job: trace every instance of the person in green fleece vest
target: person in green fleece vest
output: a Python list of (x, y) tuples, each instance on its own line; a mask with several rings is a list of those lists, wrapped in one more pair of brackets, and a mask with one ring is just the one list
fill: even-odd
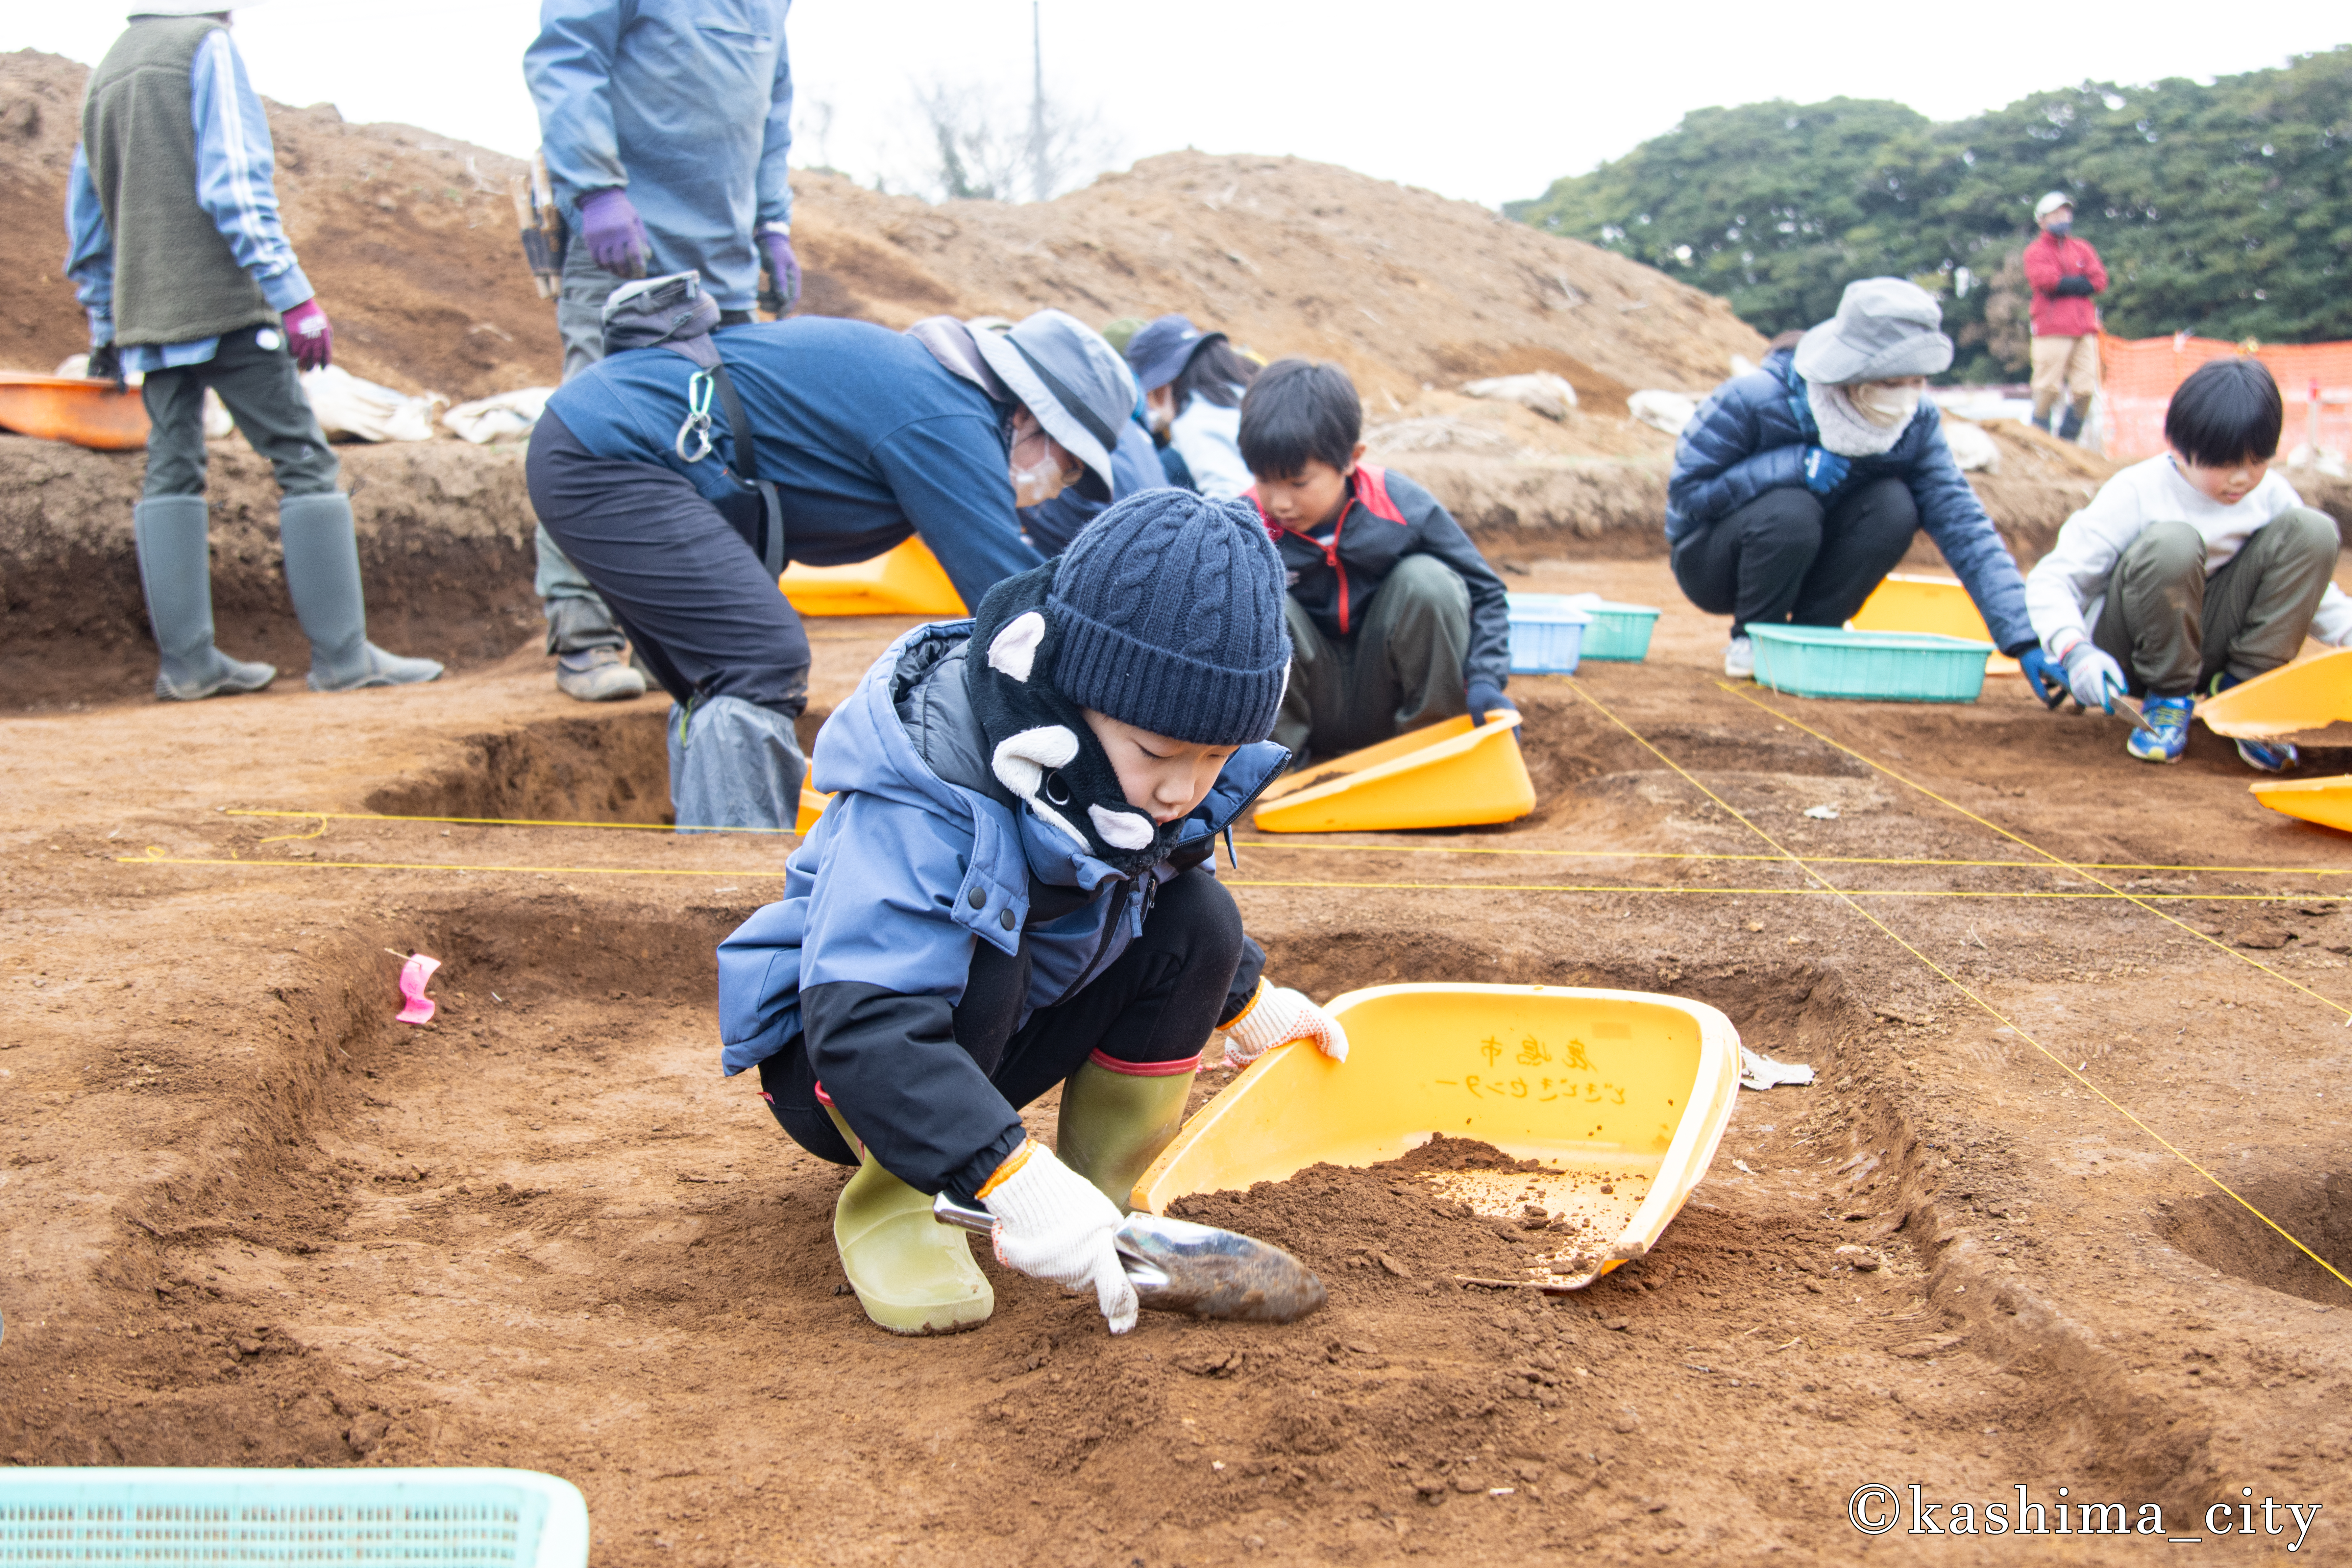
[(68, 275), (90, 320), (93, 376), (139, 375), (152, 428), (142, 498), (134, 508), (134, 539), (160, 663), (157, 697), (183, 700), (262, 689), (277, 677), (273, 666), (231, 658), (214, 646), (202, 410), (206, 389), (216, 392), (250, 445), (272, 462), (282, 497), (279, 513), (288, 589), (312, 650), (309, 686), (321, 692), (427, 681), (443, 673), (436, 661), (394, 656), (369, 643), (352, 508), (337, 484), (339, 469), (297, 374), (330, 363), (332, 330), (281, 228), (274, 189), (274, 152), (264, 111), (230, 40), (227, 12), (182, 0), (149, 0), (89, 77), (68, 189)]

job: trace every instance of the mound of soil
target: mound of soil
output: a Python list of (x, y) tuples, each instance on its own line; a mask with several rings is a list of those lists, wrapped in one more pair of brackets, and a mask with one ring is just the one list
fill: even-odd
[[(796, 174), (796, 239), (808, 272), (803, 310), (903, 325), (931, 312), (1023, 314), (1051, 304), (1095, 321), (1181, 310), (1268, 355), (1294, 352), (1340, 359), (1374, 399), (1475, 377), (1544, 368), (1567, 376), (1588, 403), (1622, 413), (1624, 394), (1643, 386), (1711, 384), (1736, 353), (1758, 357), (1760, 340), (1718, 300), (1597, 247), (1540, 233), (1479, 207), (1319, 163), (1184, 153), (1150, 159), (1047, 205), (955, 202), (934, 207), (817, 173)], [(338, 353), (354, 373), (399, 387), (465, 398), (556, 380), (561, 358), (551, 312), (523, 269), (506, 182), (518, 160), (402, 124), (345, 125), (331, 108), (268, 104), (287, 229), (338, 329)], [(58, 57), (26, 49), (0, 57), (0, 195), (20, 214), (61, 214), (87, 68)], [(59, 224), (15, 225), (0, 240), (12, 277), (46, 281), (19, 293), (0, 330), (0, 359), (15, 368), (47, 370), (86, 345), (80, 313), (60, 272)]]
[[(287, 232), (336, 330), (337, 361), (356, 374), (412, 393), (436, 391), (459, 401), (556, 380), (562, 356), (550, 302), (540, 300), (523, 264), (506, 182), (523, 163), (480, 147), (401, 124), (346, 125), (328, 104), (300, 110), (267, 103), (278, 165), (277, 184)], [(0, 364), (44, 373), (88, 346), (86, 324), (61, 270), (64, 249), (62, 214), (87, 67), (38, 50), (0, 54), (0, 205), (29, 219), (0, 226), (0, 268), (19, 283), (0, 318)]]

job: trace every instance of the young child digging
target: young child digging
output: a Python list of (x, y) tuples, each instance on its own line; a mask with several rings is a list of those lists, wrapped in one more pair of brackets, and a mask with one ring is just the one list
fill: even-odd
[(1288, 589), (1283, 613), (1296, 654), (1274, 737), (1300, 761), (1356, 750), (1465, 712), (1482, 723), (1492, 711), (1516, 710), (1503, 693), (1508, 672), (1507, 610), (1505, 586), (1445, 509), (1410, 479), (1363, 462), (1360, 401), (1347, 374), (1334, 363), (1285, 358), (1262, 371), (1242, 402), (1239, 445), (1256, 482), (1254, 497), (1281, 557)]
[[(999, 583), (972, 620), (924, 626), (898, 639), (825, 724), (814, 748), (812, 781), (834, 799), (788, 864), (783, 899), (759, 910), (719, 949), (724, 1070), (759, 1068), (763, 1096), (789, 1136), (814, 1155), (858, 1168), (839, 1196), (833, 1228), (844, 1269), (872, 1321), (898, 1333), (948, 1332), (986, 1321), (994, 1299), (963, 1235), (931, 1219), (930, 1198), (940, 1192), (993, 1213), (999, 1261), (1072, 1289), (1092, 1289), (1114, 1333), (1132, 1327), (1139, 1305), (1111, 1242), (1136, 1178), (1174, 1135), (1205, 1042), (1221, 1027), (1234, 1058), (1301, 1037), (1344, 1059), (1343, 1030), (1298, 992), (1265, 985), (1232, 896), (1213, 877), (1213, 840), (1287, 760), (1269, 742), (1291, 653), (1282, 625), (1280, 562), (1247, 507), (1160, 489), (1118, 502), (1081, 532), (1057, 562)], [(1055, 1147), (1025, 1137), (1018, 1108), (1063, 1085)]]
[[(2340, 548), (2337, 526), (2268, 468), (2280, 439), (2284, 412), (2281, 394), (2266, 367), (2250, 358), (2209, 362), (2181, 382), (2164, 421), (2168, 451), (2120, 471), (2062, 526), (2053, 548), (2025, 577), (2027, 611), (2049, 657), (2061, 662), (2077, 702), (2110, 712), (2115, 693), (2146, 696), (2142, 713), (2153, 730), (2133, 729), (2126, 749), (2142, 761), (2174, 763), (2183, 755), (2195, 701), (2291, 661), (2307, 636), (2337, 647), (2352, 644), (2352, 600), (2331, 582)], [(2293, 744), (2239, 740), (2236, 750), (2249, 766), (2276, 773), (2300, 760)]]

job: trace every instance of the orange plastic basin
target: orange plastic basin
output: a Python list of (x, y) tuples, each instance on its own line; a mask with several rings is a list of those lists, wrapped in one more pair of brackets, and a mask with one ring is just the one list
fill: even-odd
[(2196, 713), (2213, 732), (2238, 739), (2266, 739), (2323, 729), (2352, 719), (2352, 647), (2287, 664), (2198, 703)]
[(141, 394), (134, 390), (117, 392), (110, 381), (0, 371), (0, 427), (24, 435), (103, 450), (134, 450), (146, 446), (151, 424)]

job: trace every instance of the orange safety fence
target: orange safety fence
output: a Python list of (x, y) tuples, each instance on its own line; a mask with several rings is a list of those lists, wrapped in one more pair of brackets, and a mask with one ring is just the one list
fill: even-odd
[[(2105, 450), (2113, 458), (2135, 460), (2165, 451), (2164, 418), (2172, 393), (2189, 374), (2210, 360), (2247, 353), (2249, 345), (2182, 334), (2129, 341), (2102, 334), (2102, 374), (2108, 420)], [(2284, 398), (2286, 417), (2282, 436), (2282, 458), (2307, 446), (2342, 459), (2352, 455), (2352, 341), (2303, 345), (2252, 345), (2251, 351), (2275, 376)]]

